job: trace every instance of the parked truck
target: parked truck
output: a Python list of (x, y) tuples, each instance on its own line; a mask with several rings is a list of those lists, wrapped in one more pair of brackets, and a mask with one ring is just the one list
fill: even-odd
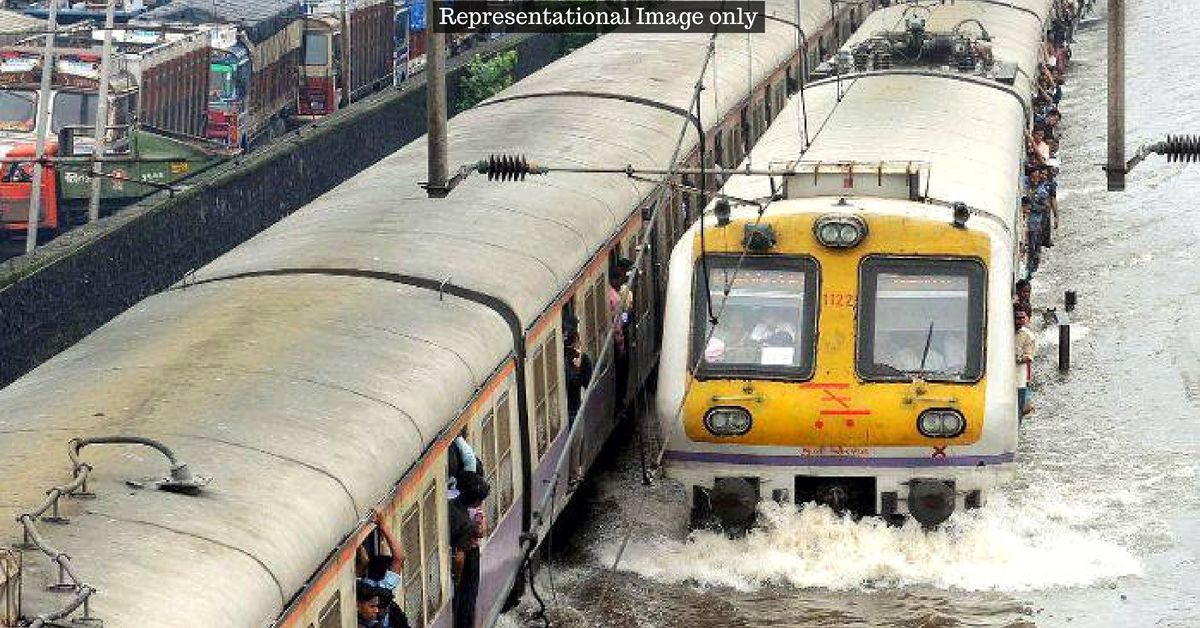
[[(201, 147), (197, 142), (206, 125), (208, 46), (208, 33), (163, 33), (121, 30), (114, 32), (114, 52), (109, 84), (105, 157), (124, 161), (105, 170), (113, 176), (168, 183), (225, 158), (220, 147)], [(42, 51), (33, 45), (0, 48), (0, 156), (5, 160), (0, 168), (0, 227), (4, 232), (25, 231), (34, 163), (20, 160), (36, 158), (38, 87), (42, 71)], [(55, 53), (48, 112), (47, 155), (91, 154), (99, 97), (101, 52), (94, 33), (84, 28), (64, 32)], [(40, 228), (50, 231), (60, 230), (86, 210), (89, 163), (44, 165)], [(154, 188), (111, 179), (102, 185), (102, 201), (109, 206), (153, 192)], [(152, 166), (134, 163), (148, 152), (163, 160)], [(71, 146), (59, 146), (59, 138), (70, 132)], [(197, 159), (195, 149), (207, 154)], [(172, 174), (171, 160), (178, 162)]]
[(248, 150), (285, 132), (288, 119), (295, 113), (299, 80), (299, 66), (304, 24), (302, 0), (175, 0), (141, 14), (132, 24), (159, 28), (164, 27), (208, 33), (212, 57), (208, 78), (209, 82), (208, 114), (204, 137), (222, 142), (233, 149)]
[(393, 30), (395, 6), (392, 0), (309, 0), (305, 4), (304, 32), (295, 122), (305, 122), (318, 119), (393, 82), (394, 60)]

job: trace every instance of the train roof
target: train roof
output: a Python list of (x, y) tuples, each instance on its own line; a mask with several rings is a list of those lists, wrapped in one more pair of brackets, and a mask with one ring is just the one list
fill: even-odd
[[(593, 252), (605, 244), (651, 188), (619, 176), (557, 175), (523, 183), (495, 184), (470, 179), (446, 199), (428, 200), (415, 182), (424, 179), (424, 141), (398, 151), (198, 272), (194, 283), (147, 299), (0, 392), (0, 520), (36, 507), (47, 488), (67, 481), (66, 443), (71, 437), (120, 433), (156, 437), (168, 443), (195, 472), (215, 477), (208, 489), (196, 498), (128, 487), (124, 479), (163, 474), (163, 462), (152, 452), (119, 447), (88, 448), (82, 457), (95, 467), (94, 500), (64, 502), (70, 525), (40, 528), (51, 543), (69, 553), (83, 579), (99, 589), (91, 610), (110, 627), (258, 627), (272, 622), (336, 546), (361, 523), (512, 352), (511, 336), (497, 313), (469, 301), (375, 279), (320, 274), (325, 269), (379, 270), (447, 280), (507, 299), (527, 327), (554, 301)], [(625, 76), (592, 87), (610, 98), (567, 93), (534, 97), (523, 84), (450, 121), (451, 158), (458, 163), (500, 152), (519, 151), (554, 164), (625, 164), (666, 166), (684, 119), (675, 112), (628, 99), (632, 93), (685, 105), (702, 62), (707, 36), (608, 35), (532, 77), (545, 91), (562, 91), (578, 71)], [(769, 22), (767, 36), (755, 37), (754, 66), (748, 67), (744, 36), (720, 36), (717, 63), (721, 88), (709, 91), (706, 121), (715, 122), (713, 101), (728, 107), (740, 100), (748, 80), (763, 78), (795, 46), (792, 28)], [(26, 557), (26, 612), (57, 609), (64, 600), (40, 586), (55, 578), (45, 560)], [(249, 271), (286, 272), (279, 276), (228, 278)], [(20, 539), (19, 527), (2, 527), (6, 542)], [(786, 13), (791, 0), (770, 3)]]
[[(585, 262), (609, 239), (649, 191), (651, 186), (620, 175), (556, 174), (515, 183), (489, 183), (481, 177), (469, 178), (446, 199), (429, 199), (414, 182), (426, 179), (426, 142), (418, 139), (196, 273), (200, 279), (255, 272), (291, 265), (318, 268), (360, 268), (447, 280), (489, 294), (504, 295), (527, 327), (571, 283)], [(511, 87), (483, 105), (456, 116), (448, 134), (451, 164), (469, 164), (493, 154), (519, 151), (532, 160), (553, 166), (668, 167), (685, 119), (678, 110), (687, 110), (708, 42), (708, 36), (669, 34), (614, 34), (588, 45), (586, 55), (571, 55)], [(708, 71), (701, 114), (709, 126), (717, 121), (715, 112), (727, 110), (743, 100), (748, 80), (760, 81), (794, 51), (795, 30), (770, 21), (765, 34), (756, 36), (748, 50), (745, 36), (729, 35), (718, 38), (717, 58)], [(810, 28), (816, 28), (822, 12), (813, 10)], [(771, 8), (784, 11), (791, 3), (775, 1)], [(695, 131), (688, 128), (688, 141), (695, 143)]]
[(302, 0), (173, 0), (168, 3), (140, 14), (134, 23), (183, 23), (199, 25), (206, 24), (234, 24), (245, 32), (252, 42), (257, 43), (267, 40), (304, 14)]
[[(879, 162), (912, 162), (926, 171), (928, 196), (948, 202), (962, 202), (993, 215), (1011, 229), (1019, 198), (1016, 183), (1022, 172), (1024, 118), (1020, 104), (1012, 95), (983, 84), (912, 74), (854, 76), (842, 81), (843, 95), (839, 103), (837, 80), (828, 80), (805, 89), (809, 133), (815, 139), (807, 152), (803, 152), (803, 124), (801, 100), (793, 97), (747, 158), (757, 168), (799, 160), (809, 163), (856, 162), (864, 177)], [(735, 175), (728, 180), (722, 191), (739, 198), (756, 199), (770, 196), (770, 183), (765, 176)]]
[[(922, 185), (932, 200), (963, 203), (990, 214), (1011, 233), (1020, 197), (1015, 182), (1020, 178), (1029, 86), (1009, 88), (984, 78), (965, 77), (953, 72), (896, 71), (850, 75), (819, 81), (806, 87), (803, 100), (794, 95), (742, 164), (761, 168), (772, 164), (781, 167), (788, 162), (822, 163), (855, 162), (864, 173), (875, 164), (912, 162), (926, 171), (927, 179)], [(925, 7), (928, 29), (947, 29), (966, 19), (977, 19), (990, 31), (997, 55), (1010, 54), (1030, 76), (1037, 70), (1040, 42), (1051, 5), (1043, 0), (1026, 0), (1017, 7), (976, 2)], [(771, 195), (770, 181), (764, 176), (734, 175), (726, 182), (722, 192), (742, 199), (762, 199)], [(882, 9), (870, 15), (850, 41), (858, 43), (873, 33), (900, 24), (908, 5)], [(804, 151), (805, 122), (813, 142)]]
[(993, 53), (997, 61), (1015, 63), (1019, 69), (1015, 87), (1028, 99), (1039, 64), (1043, 55), (1039, 31), (1043, 33), (1052, 3), (1048, 0), (1017, 0), (1011, 3), (996, 3), (980, 1), (967, 1), (951, 4), (929, 5), (898, 5), (873, 12), (864, 21), (862, 25), (842, 46), (842, 50), (849, 50), (878, 33), (903, 30), (906, 16), (916, 14), (925, 18), (927, 31), (947, 32), (962, 24), (967, 34), (979, 36), (978, 24), (982, 24), (990, 36)]

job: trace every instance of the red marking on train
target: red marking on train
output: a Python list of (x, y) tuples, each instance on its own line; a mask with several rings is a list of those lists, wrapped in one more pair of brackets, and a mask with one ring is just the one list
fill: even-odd
[(804, 383), (799, 386), (805, 389), (844, 389), (849, 387), (850, 383)]
[(854, 420), (852, 419), (847, 419), (846, 422), (847, 427), (853, 427), (854, 425)]
[(946, 446), (933, 446), (934, 451), (930, 458), (946, 458), (947, 456), (946, 451), (945, 453)]
[(823, 429), (824, 425), (823, 421), (819, 420), (815, 422), (815, 427), (818, 429)]
[(825, 398), (836, 402), (844, 408), (850, 408), (849, 404), (847, 403), (851, 398), (848, 396), (842, 397), (828, 389), (824, 389)]
[(835, 410), (820, 410), (819, 414), (824, 415), (847, 416), (866, 416), (871, 414), (871, 410), (867, 409), (851, 409), (839, 410), (833, 409)]

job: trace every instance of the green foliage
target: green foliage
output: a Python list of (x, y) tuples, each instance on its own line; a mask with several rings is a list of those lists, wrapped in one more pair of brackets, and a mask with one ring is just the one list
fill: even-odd
[(593, 32), (587, 33), (564, 33), (559, 36), (558, 41), (558, 49), (560, 55), (566, 55), (589, 43), (598, 37), (597, 33)]
[(470, 108), (498, 93), (509, 86), (514, 82), (514, 72), (518, 58), (516, 51), (510, 50), (486, 59), (477, 54), (469, 61), (459, 81), (456, 110), (460, 112)]

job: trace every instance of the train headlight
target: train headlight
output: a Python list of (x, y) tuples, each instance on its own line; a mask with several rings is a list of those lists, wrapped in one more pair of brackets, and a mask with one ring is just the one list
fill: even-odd
[(948, 409), (931, 409), (922, 412), (917, 421), (917, 427), (920, 433), (927, 437), (946, 438), (956, 437), (964, 432), (966, 427), (966, 421), (959, 411)]
[(704, 417), (704, 423), (707, 430), (717, 436), (737, 436), (745, 434), (750, 430), (752, 423), (751, 414), (746, 410), (739, 407), (717, 407), (709, 410)]
[(859, 244), (867, 234), (867, 226), (860, 218), (852, 216), (826, 216), (817, 220), (814, 226), (814, 231), (818, 240), (822, 245), (835, 248), (850, 248)]

